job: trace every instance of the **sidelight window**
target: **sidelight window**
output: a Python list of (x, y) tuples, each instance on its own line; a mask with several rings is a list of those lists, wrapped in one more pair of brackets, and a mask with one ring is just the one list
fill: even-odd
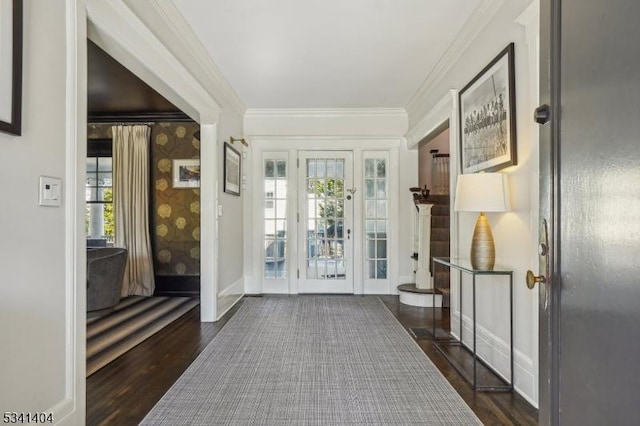
[(263, 196), (264, 204), (264, 278), (269, 279), (277, 279), (286, 278), (287, 262), (287, 161), (283, 159), (264, 159), (264, 192)]
[(387, 279), (388, 261), (387, 249), (388, 245), (388, 205), (389, 201), (388, 190), (388, 158), (365, 158), (364, 163), (364, 188), (365, 242), (365, 279)]

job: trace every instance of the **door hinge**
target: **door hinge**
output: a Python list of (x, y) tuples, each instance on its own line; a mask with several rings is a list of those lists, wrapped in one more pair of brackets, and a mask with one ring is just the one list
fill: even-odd
[(299, 158), (297, 158), (297, 168), (299, 168), (300, 162)]
[(299, 213), (297, 213), (297, 221), (299, 224)]
[(297, 277), (299, 280), (300, 276), (300, 272), (298, 268), (297, 273)]

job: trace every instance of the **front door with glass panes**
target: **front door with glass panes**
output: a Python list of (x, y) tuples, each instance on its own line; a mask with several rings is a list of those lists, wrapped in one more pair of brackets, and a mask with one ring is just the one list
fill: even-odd
[(299, 156), (299, 203), (298, 288), (299, 293), (353, 293), (353, 234), (352, 230), (353, 212), (353, 156), (352, 152), (336, 151), (300, 151)]

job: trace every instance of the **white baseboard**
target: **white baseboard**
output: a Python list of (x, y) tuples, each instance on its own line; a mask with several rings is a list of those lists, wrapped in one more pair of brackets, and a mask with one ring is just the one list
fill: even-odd
[(390, 290), (390, 283), (386, 280), (368, 280), (364, 282), (363, 289), (363, 294), (377, 295), (381, 295), (394, 294)]
[(244, 295), (245, 291), (245, 281), (243, 276), (235, 282), (222, 290), (218, 293), (218, 297), (224, 297), (232, 295)]
[[(478, 357), (497, 371), (501, 377), (507, 380), (510, 374), (509, 355), (509, 343), (498, 337), (482, 326), (477, 325), (476, 342)], [(514, 390), (518, 393), (536, 408), (538, 407), (537, 394), (535, 375), (535, 367), (531, 357), (514, 348)], [(473, 320), (464, 316), (463, 323), (463, 332), (465, 345), (470, 348), (472, 347)], [(452, 313), (451, 320), (451, 333), (457, 338), (459, 338), (459, 313)]]
[(244, 285), (244, 293), (247, 294), (257, 294), (262, 293), (260, 282), (253, 277), (245, 276)]
[(53, 423), (59, 425), (73, 425), (82, 424), (84, 421), (84, 414), (82, 415), (83, 419), (79, 419), (80, 414), (75, 406), (74, 400), (67, 398), (59, 402), (59, 403), (48, 409), (43, 411), (45, 413), (51, 413), (53, 418)]
[(256, 293), (269, 294), (290, 294), (289, 288), (289, 284), (281, 280), (264, 280), (263, 284), (262, 289)]
[(282, 280), (265, 280), (262, 282), (258, 279), (246, 277), (244, 283), (244, 294), (295, 294), (290, 291), (289, 287), (289, 283)]
[(537, 399), (538, 391), (536, 387), (535, 371), (535, 367), (531, 358), (514, 348), (514, 389), (519, 394), (533, 406), (537, 409), (538, 407), (538, 403)]
[(244, 296), (245, 292), (245, 288), (244, 277), (242, 277), (235, 282), (218, 293), (218, 310), (217, 308), (218, 315), (215, 321), (217, 321), (223, 316)]

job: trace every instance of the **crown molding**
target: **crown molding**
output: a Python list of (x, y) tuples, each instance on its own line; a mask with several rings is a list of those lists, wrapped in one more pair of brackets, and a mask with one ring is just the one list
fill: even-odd
[(244, 118), (244, 131), (247, 136), (257, 135), (266, 136), (270, 135), (279, 136), (318, 136), (322, 135), (337, 136), (401, 136), (405, 134), (408, 128), (408, 117), (405, 110), (401, 108), (338, 108), (320, 109), (298, 108), (286, 108), (284, 109), (248, 109)]
[(281, 136), (256, 135), (250, 137), (251, 148), (259, 151), (266, 150), (287, 150), (292, 148), (299, 149), (313, 149), (340, 150), (349, 149), (355, 147), (365, 150), (383, 150), (401, 147), (403, 142), (403, 137), (372, 136)]
[(406, 135), (407, 145), (410, 149), (416, 146), (426, 137), (430, 135), (444, 123), (449, 120), (449, 127), (457, 125), (457, 121), (452, 116), (452, 108), (457, 102), (458, 90), (452, 89), (445, 94), (431, 109), (428, 113), (409, 130)]
[(246, 117), (296, 117), (329, 118), (340, 117), (344, 118), (353, 117), (378, 117), (382, 116), (391, 117), (407, 117), (407, 111), (403, 108), (250, 108), (246, 110)]
[(252, 135), (247, 138), (253, 143), (280, 141), (295, 141), (303, 144), (307, 143), (311, 143), (315, 141), (335, 141), (339, 142), (348, 141), (370, 142), (375, 144), (384, 143), (392, 144), (394, 146), (399, 146), (403, 137), (399, 136), (393, 137), (383, 135), (379, 136), (355, 135), (340, 136), (340, 135), (333, 136), (321, 135), (304, 136), (294, 135)]
[(540, 18), (540, 0), (533, 0), (531, 4), (516, 18), (515, 22), (525, 27), (537, 26)]
[(176, 57), (185, 62), (188, 69), (193, 73), (195, 78), (203, 85), (209, 94), (215, 98), (219, 95), (223, 96), (230, 106), (240, 115), (244, 115), (247, 108), (225, 77), (184, 18), (171, 0), (124, 0), (127, 5), (149, 28)]
[(489, 23), (506, 1), (507, 0), (484, 0), (467, 21), (447, 50), (427, 77), (407, 105), (406, 110), (411, 117), (417, 108), (431, 93), (431, 89), (439, 82), (461, 57), (465, 51)]

